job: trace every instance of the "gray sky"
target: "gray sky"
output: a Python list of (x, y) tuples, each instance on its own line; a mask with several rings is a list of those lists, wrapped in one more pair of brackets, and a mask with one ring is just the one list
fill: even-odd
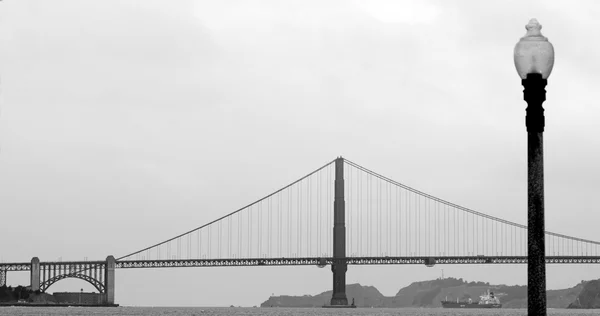
[[(0, 261), (27, 261), (37, 255), (42, 261), (100, 259), (112, 254), (117, 257), (211, 221), (269, 193), (341, 155), (407, 185), (471, 209), (526, 224), (526, 153), (525, 106), (521, 83), (513, 64), (513, 49), (530, 18), (537, 18), (556, 51), (555, 65), (547, 87), (545, 147), (546, 230), (599, 241), (597, 204), (600, 152), (600, 109), (594, 101), (600, 70), (597, 40), (600, 36), (600, 5), (594, 1), (325, 1), (50, 1), (4, 0), (0, 4)], [(258, 268), (117, 270), (117, 302), (126, 305), (256, 305), (272, 294), (312, 294), (331, 289), (330, 268)], [(388, 296), (413, 281), (440, 277), (442, 267), (445, 275), (495, 283), (526, 284), (526, 266), (424, 266), (349, 267), (347, 282), (375, 286)], [(599, 267), (566, 265), (548, 267), (548, 288), (561, 288), (600, 276)], [(81, 280), (65, 280), (53, 286), (49, 291), (93, 290)], [(10, 273), (10, 284), (28, 284), (28, 273)]]

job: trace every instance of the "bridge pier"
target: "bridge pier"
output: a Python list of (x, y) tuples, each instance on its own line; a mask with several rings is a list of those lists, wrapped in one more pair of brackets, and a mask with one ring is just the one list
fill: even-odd
[(115, 257), (111, 255), (106, 258), (106, 263), (104, 283), (105, 287), (105, 304), (115, 304), (115, 274), (116, 262)]
[(40, 261), (38, 257), (33, 257), (31, 261), (30, 274), (30, 280), (31, 290), (34, 291), (39, 291), (40, 289)]
[(334, 218), (333, 239), (333, 252), (334, 262), (332, 263), (333, 281), (333, 292), (330, 305), (335, 306), (341, 306), (348, 305), (347, 297), (345, 292), (346, 288), (346, 277), (347, 265), (345, 262), (341, 263), (334, 261), (338, 258), (345, 258), (345, 211), (344, 188), (344, 161), (342, 157), (338, 157), (335, 161)]

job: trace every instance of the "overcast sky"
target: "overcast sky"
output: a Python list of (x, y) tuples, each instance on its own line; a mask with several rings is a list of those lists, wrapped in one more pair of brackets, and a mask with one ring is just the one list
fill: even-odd
[[(269, 193), (341, 155), (407, 185), (480, 212), (525, 224), (527, 211), (525, 106), (520, 79), (513, 65), (513, 49), (530, 18), (537, 18), (556, 51), (555, 65), (547, 86), (545, 147), (546, 229), (600, 242), (598, 200), (600, 169), (600, 108), (596, 100), (599, 76), (600, 3), (593, 1), (431, 1), (427, 0), (177, 1), (7, 0), (0, 2), (0, 261), (28, 261), (36, 255), (41, 261), (103, 259), (108, 255), (121, 256), (211, 221)], [(123, 305), (257, 305), (272, 295), (314, 294), (331, 289), (331, 270), (310, 267), (118, 270), (116, 301)], [(526, 284), (526, 265), (438, 266), (429, 269), (423, 266), (350, 266), (346, 281), (375, 286), (387, 296), (414, 281), (450, 276), (495, 283)], [(600, 278), (600, 267), (567, 265), (548, 267), (548, 288), (571, 287), (583, 279)], [(64, 280), (49, 291), (91, 291), (93, 287), (80, 280)], [(9, 284), (28, 284), (28, 273), (9, 273)]]

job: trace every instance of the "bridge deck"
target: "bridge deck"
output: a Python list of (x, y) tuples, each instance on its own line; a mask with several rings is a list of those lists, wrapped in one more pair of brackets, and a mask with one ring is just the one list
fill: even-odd
[[(351, 257), (336, 259), (330, 257), (322, 258), (317, 257), (301, 258), (258, 258), (236, 259), (209, 259), (155, 260), (125, 260), (116, 262), (116, 268), (163, 268), (186, 267), (217, 267), (240, 266), (290, 266), (313, 265), (330, 265), (334, 263), (346, 263), (350, 265), (360, 265), (421, 264), (426, 265), (443, 264), (527, 264), (527, 256), (521, 256), (438, 256), (436, 257)], [(546, 256), (546, 264), (600, 264), (600, 256)], [(30, 262), (24, 263), (0, 263), (0, 270), (11, 271), (30, 271)], [(72, 261), (68, 262), (42, 262), (41, 265), (57, 265), (68, 266), (85, 265), (104, 264), (104, 261)]]

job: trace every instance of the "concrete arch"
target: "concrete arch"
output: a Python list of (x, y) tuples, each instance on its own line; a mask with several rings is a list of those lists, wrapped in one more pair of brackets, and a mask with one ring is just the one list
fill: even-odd
[(73, 273), (71, 274), (65, 274), (53, 277), (47, 280), (40, 284), (40, 292), (44, 292), (51, 286), (55, 283), (61, 280), (69, 278), (75, 278), (83, 280), (89, 283), (97, 289), (99, 293), (105, 293), (105, 285), (101, 282), (87, 275), (80, 273)]

